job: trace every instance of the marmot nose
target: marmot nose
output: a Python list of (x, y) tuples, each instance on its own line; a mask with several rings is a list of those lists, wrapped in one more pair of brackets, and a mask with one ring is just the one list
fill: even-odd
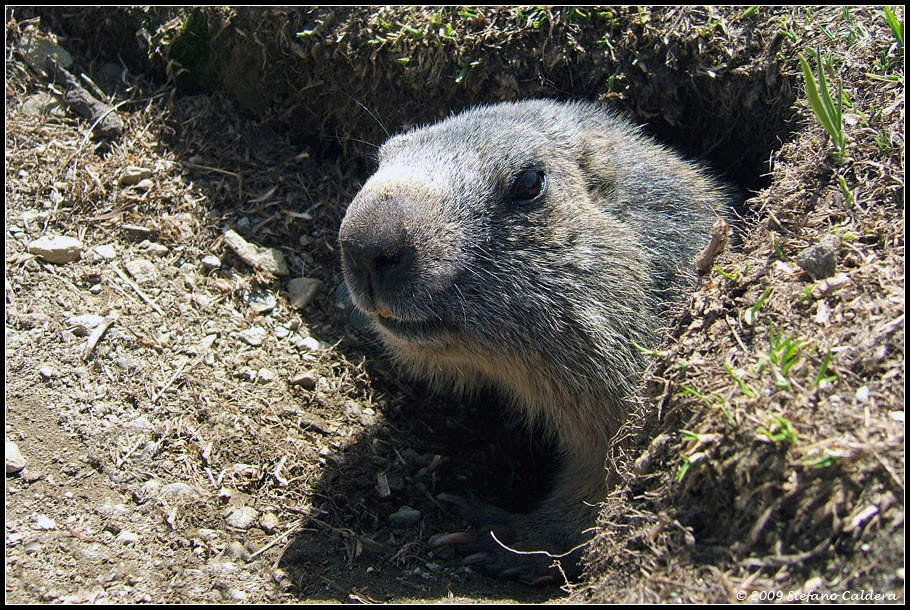
[(388, 303), (393, 294), (406, 282), (415, 265), (416, 252), (408, 237), (400, 203), (391, 198), (377, 197), (369, 197), (354, 201), (342, 224), (339, 235), (343, 260), (355, 282), (373, 298), (382, 297)]
[(402, 278), (412, 266), (415, 258), (413, 248), (409, 247), (403, 240), (396, 238), (388, 239), (388, 235), (378, 235), (372, 234), (373, 239), (353, 241), (342, 241), (342, 249), (351, 266), (356, 272), (365, 273), (373, 288), (379, 290), (385, 290)]

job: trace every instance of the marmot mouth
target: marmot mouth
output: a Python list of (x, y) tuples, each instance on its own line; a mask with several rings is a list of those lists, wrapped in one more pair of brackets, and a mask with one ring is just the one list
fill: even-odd
[(384, 316), (380, 314), (374, 318), (383, 329), (400, 338), (408, 340), (425, 340), (434, 337), (440, 333), (445, 329), (445, 325), (439, 320), (431, 321), (415, 321), (403, 320)]

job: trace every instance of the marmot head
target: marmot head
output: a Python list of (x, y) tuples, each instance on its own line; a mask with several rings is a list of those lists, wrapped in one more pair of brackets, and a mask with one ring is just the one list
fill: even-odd
[[(639, 359), (629, 341), (644, 342), (654, 329), (655, 276), (673, 275), (678, 258), (662, 256), (662, 245), (640, 221), (655, 197), (674, 201), (674, 195), (663, 193), (662, 182), (639, 175), (642, 185), (634, 189), (635, 176), (653, 148), (660, 160), (673, 154), (637, 134), (636, 128), (595, 105), (538, 100), (481, 107), (390, 139), (380, 150), (378, 169), (351, 203), (339, 231), (343, 271), (352, 298), (393, 353), (430, 376), (485, 375), (482, 369), (536, 366), (549, 361), (551, 373), (563, 377), (608, 377), (616, 384), (633, 375), (630, 369)], [(674, 206), (662, 201), (653, 205), (658, 210)], [(507, 385), (500, 370), (492, 375)], [(654, 171), (669, 173), (673, 168), (661, 167)]]

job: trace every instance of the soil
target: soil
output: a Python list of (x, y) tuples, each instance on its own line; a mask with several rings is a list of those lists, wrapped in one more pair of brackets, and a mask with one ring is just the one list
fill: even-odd
[[(904, 148), (903, 49), (879, 12), (871, 9), (541, 9), (491, 8), (6, 9), (6, 442), (15, 444), (25, 462), (6, 477), (6, 600), (11, 603), (370, 602), (598, 602), (866, 601), (903, 600), (904, 406)], [(430, 550), (429, 537), (467, 527), (440, 494), (455, 494), (521, 511), (546, 489), (551, 455), (545, 441), (500, 414), (495, 394), (461, 400), (433, 393), (397, 371), (335, 293), (341, 281), (335, 236), (345, 208), (373, 167), (370, 154), (386, 135), (469, 105), (528, 96), (600, 99), (631, 114), (658, 138), (707, 163), (742, 193), (732, 241), (672, 319), (608, 465), (621, 476), (602, 509), (583, 582), (537, 587), (489, 578), (463, 565), (457, 549)], [(814, 47), (827, 59), (829, 86), (845, 89), (846, 151), (838, 154), (807, 103), (798, 53), (815, 69)], [(226, 244), (228, 230), (287, 259), (288, 276), (244, 260)], [(30, 50), (37, 46), (74, 57), (66, 70), (98, 104), (79, 115), (65, 77)], [(79, 258), (54, 264), (33, 248), (37, 238), (60, 235), (82, 243)], [(805, 250), (826, 240), (833, 242), (834, 275), (810, 276)], [(319, 281), (313, 301), (300, 305), (288, 280), (303, 277)]]

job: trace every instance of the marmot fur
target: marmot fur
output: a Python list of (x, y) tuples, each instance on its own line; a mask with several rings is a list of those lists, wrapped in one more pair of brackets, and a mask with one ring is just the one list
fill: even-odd
[[(378, 169), (351, 203), (339, 231), (343, 273), (355, 306), (368, 318), (392, 356), (411, 372), (434, 383), (469, 391), (489, 384), (501, 389), (528, 420), (539, 422), (554, 435), (562, 462), (553, 492), (531, 513), (519, 515), (493, 510), (474, 512), (485, 516), (471, 558), (493, 572), (532, 581), (550, 573), (551, 557), (508, 553), (488, 533), (514, 549), (562, 554), (585, 541), (606, 491), (604, 460), (611, 440), (628, 413), (627, 397), (635, 390), (647, 360), (633, 345), (652, 346), (659, 340), (660, 314), (684, 289), (696, 253), (707, 243), (710, 228), (729, 200), (725, 188), (702, 169), (640, 133), (638, 128), (598, 104), (533, 100), (474, 108), (436, 124), (393, 137), (380, 148)], [(579, 551), (562, 558), (562, 568), (575, 574)], [(445, 542), (468, 540), (451, 535)]]

